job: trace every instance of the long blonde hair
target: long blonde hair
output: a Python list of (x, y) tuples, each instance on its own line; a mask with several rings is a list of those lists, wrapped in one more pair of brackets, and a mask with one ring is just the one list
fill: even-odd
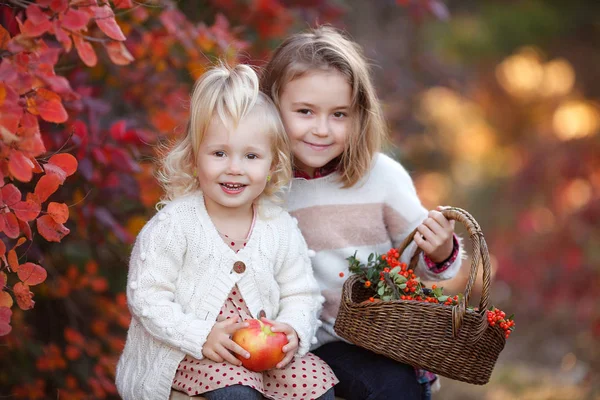
[(261, 77), (261, 90), (273, 99), (277, 107), (287, 83), (313, 70), (337, 70), (347, 78), (352, 90), (352, 106), (356, 120), (356, 126), (349, 136), (338, 167), (344, 187), (351, 187), (369, 171), (374, 154), (380, 150), (383, 142), (387, 136), (387, 130), (382, 113), (380, 103), (370, 76), (369, 65), (359, 45), (334, 28), (325, 26), (300, 33), (291, 35), (276, 49), (270, 61), (265, 68)]
[(257, 74), (250, 66), (242, 64), (232, 67), (221, 64), (206, 71), (196, 82), (191, 95), (190, 114), (185, 133), (175, 144), (165, 151), (157, 177), (165, 192), (163, 202), (168, 201), (200, 189), (198, 180), (194, 175), (198, 151), (201, 143), (213, 117), (218, 117), (224, 125), (237, 127), (241, 120), (255, 112), (263, 112), (263, 127), (272, 137), (272, 150), (273, 156), (271, 176), (262, 195), (276, 200), (275, 195), (291, 180), (290, 144), (277, 109), (271, 100), (264, 94), (259, 91), (259, 83)]

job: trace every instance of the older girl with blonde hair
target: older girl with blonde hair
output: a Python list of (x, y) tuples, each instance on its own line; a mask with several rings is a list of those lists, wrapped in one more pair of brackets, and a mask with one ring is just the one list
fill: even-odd
[[(276, 204), (276, 194), (290, 180), (289, 143), (275, 105), (258, 90), (258, 77), (253, 69), (243, 64), (232, 68), (221, 66), (210, 69), (196, 83), (191, 98), (189, 123), (181, 141), (166, 154), (159, 177), (166, 193), (160, 210), (139, 233), (131, 255), (127, 286), (127, 297), (132, 316), (125, 347), (117, 367), (116, 380), (119, 393), (126, 400), (149, 399), (168, 400), (173, 389), (191, 397), (200, 395), (208, 399), (286, 399), (295, 397), (305, 399), (333, 399), (332, 387), (337, 381), (330, 368), (321, 360), (308, 352), (315, 335), (321, 304), (318, 285), (312, 273), (305, 242), (292, 217)], [(251, 354), (230, 339), (234, 332), (248, 325), (245, 319), (260, 318), (273, 324), (273, 331), (285, 333), (289, 341), (282, 349), (286, 357), (272, 370), (260, 373), (246, 370), (235, 355), (249, 358)]]

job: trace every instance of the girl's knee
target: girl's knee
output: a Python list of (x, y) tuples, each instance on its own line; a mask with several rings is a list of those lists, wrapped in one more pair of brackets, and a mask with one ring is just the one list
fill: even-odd
[(239, 399), (258, 400), (262, 400), (263, 398), (260, 392), (250, 387), (242, 385), (234, 385), (208, 392), (202, 395), (208, 400), (235, 400)]

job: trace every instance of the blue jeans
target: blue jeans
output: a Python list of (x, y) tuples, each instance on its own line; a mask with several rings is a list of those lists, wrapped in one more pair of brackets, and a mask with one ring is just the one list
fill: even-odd
[[(209, 400), (262, 400), (263, 398), (260, 392), (250, 387), (242, 385), (233, 385), (227, 387), (204, 393), (202, 396)], [(333, 388), (318, 398), (320, 400), (333, 400), (335, 399)]]
[(400, 363), (357, 346), (339, 341), (326, 344), (311, 352), (324, 360), (332, 369), (340, 382), (334, 387), (336, 395), (348, 400), (419, 400), (430, 399), (429, 385), (423, 386), (418, 383), (414, 367)]

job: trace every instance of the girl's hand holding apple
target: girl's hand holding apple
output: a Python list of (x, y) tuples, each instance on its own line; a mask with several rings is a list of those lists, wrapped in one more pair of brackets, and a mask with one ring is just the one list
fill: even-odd
[(249, 353), (231, 339), (231, 335), (240, 329), (248, 327), (248, 322), (238, 322), (238, 319), (230, 318), (215, 324), (210, 332), (202, 349), (202, 353), (206, 358), (219, 363), (225, 361), (238, 366), (243, 363), (231, 353), (237, 354), (246, 359), (250, 357)]
[(261, 318), (262, 322), (267, 322), (273, 325), (271, 329), (274, 332), (280, 332), (285, 334), (287, 338), (288, 342), (281, 350), (285, 353), (285, 357), (276, 365), (276, 368), (282, 368), (289, 364), (293, 358), (297, 351), (299, 346), (299, 340), (296, 332), (290, 325), (270, 320), (266, 318)]

